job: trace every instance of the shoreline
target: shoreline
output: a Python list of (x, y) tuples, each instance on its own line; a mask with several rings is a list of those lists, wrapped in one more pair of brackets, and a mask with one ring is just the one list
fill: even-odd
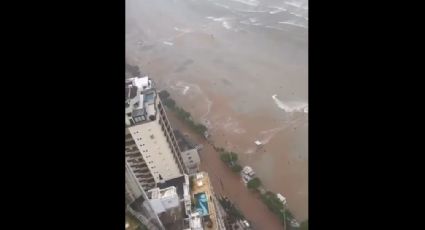
[[(205, 90), (206, 87), (205, 82), (196, 82), (193, 84), (200, 88), (196, 91), (189, 88), (184, 95), (181, 91), (168, 87), (162, 87), (170, 92), (172, 98), (176, 100), (176, 103), (192, 114), (194, 118), (197, 122), (204, 123), (204, 120), (198, 119), (207, 113), (207, 106), (204, 102), (208, 100), (212, 102), (209, 113), (204, 117), (210, 122), (207, 126), (211, 135), (211, 140), (218, 146), (239, 153), (239, 158), (242, 166), (249, 165), (256, 171), (261, 178), (265, 186), (274, 192), (283, 194), (288, 199), (288, 206), (298, 220), (303, 221), (308, 219), (308, 158), (307, 151), (294, 148), (293, 145), (304, 147), (303, 143), (296, 144), (297, 140), (294, 136), (294, 132), (307, 131), (306, 127), (307, 125), (303, 123), (305, 114), (293, 114), (293, 119), (286, 123), (283, 119), (279, 119), (269, 114), (247, 113), (239, 113), (233, 110), (229, 103), (232, 99), (225, 96), (212, 94), (209, 90)], [(256, 147), (254, 143), (255, 139), (260, 139), (265, 142), (264, 148), (265, 152), (255, 152)]]

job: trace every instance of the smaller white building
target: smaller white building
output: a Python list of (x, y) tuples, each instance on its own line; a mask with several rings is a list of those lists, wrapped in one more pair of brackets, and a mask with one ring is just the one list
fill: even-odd
[(186, 219), (186, 220), (188, 223), (187, 229), (186, 227), (185, 230), (203, 230), (204, 228), (202, 226), (202, 220), (200, 214), (198, 212), (194, 212), (189, 215), (189, 218)]
[(172, 186), (164, 189), (155, 188), (148, 191), (148, 195), (150, 199), (149, 201), (152, 207), (156, 214), (159, 214), (165, 212), (170, 209), (175, 208), (179, 206), (179, 198), (178, 196), (176, 187)]
[(194, 174), (198, 172), (199, 170), (200, 158), (198, 152), (196, 148), (192, 149), (190, 149), (180, 153), (183, 161), (184, 166), (185, 166), (188, 173), (189, 174)]

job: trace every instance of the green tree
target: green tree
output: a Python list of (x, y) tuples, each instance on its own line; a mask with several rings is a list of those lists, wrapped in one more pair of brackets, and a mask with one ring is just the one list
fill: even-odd
[(252, 179), (247, 183), (247, 187), (250, 189), (256, 189), (261, 186), (262, 183), (261, 180), (257, 177)]
[(203, 135), (206, 130), (207, 132), (207, 127), (202, 124), (197, 124), (196, 127), (197, 132)]
[(237, 162), (238, 158), (238, 155), (236, 153), (232, 152), (223, 152), (225, 153), (221, 153), (220, 156), (221, 160), (226, 163)]
[(159, 96), (161, 100), (165, 100), (165, 99), (169, 98), (170, 94), (167, 92), (169, 91), (163, 90), (159, 92)]
[(308, 230), (308, 220), (306, 220), (304, 221), (300, 224), (300, 230)]
[(231, 168), (232, 171), (235, 172), (240, 172), (242, 170), (242, 166), (241, 166), (238, 164), (234, 164)]
[(221, 153), (220, 156), (220, 158), (223, 162), (228, 163), (230, 162), (230, 155), (226, 153)]
[(170, 98), (167, 98), (163, 100), (164, 104), (168, 107), (171, 108), (175, 108), (175, 104), (176, 104), (174, 100)]
[(230, 157), (233, 162), (236, 162), (238, 159), (238, 155), (236, 153), (232, 152), (228, 153), (230, 154)]

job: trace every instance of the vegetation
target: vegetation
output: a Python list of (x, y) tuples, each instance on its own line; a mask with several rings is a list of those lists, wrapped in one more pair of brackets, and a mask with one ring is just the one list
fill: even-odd
[(261, 195), (262, 200), (266, 205), (269, 209), (271, 211), (276, 214), (279, 218), (282, 224), (286, 223), (285, 222), (285, 214), (288, 214), (289, 210), (286, 212), (285, 213), (286, 210), (283, 204), (277, 197), (278, 196), (272, 192), (269, 191), (264, 194)]
[(240, 220), (245, 219), (245, 218), (241, 211), (235, 207), (235, 206), (229, 199), (221, 197), (219, 200), (220, 203), (228, 215), (229, 216), (229, 220), (234, 223), (235, 222), (238, 220)]
[(258, 189), (258, 186), (259, 188), (262, 184), (261, 180), (257, 177), (256, 177), (252, 179), (247, 183), (247, 187), (250, 189)]
[(232, 152), (225, 152), (220, 154), (220, 159), (224, 162), (228, 164), (232, 164), (232, 162), (236, 162), (238, 159), (238, 155), (236, 153)]
[(159, 94), (160, 99), (162, 100), (164, 105), (168, 107), (170, 109), (174, 111), (177, 117), (185, 122), (191, 128), (200, 135), (204, 135), (207, 130), (207, 127), (202, 124), (194, 122), (192, 117), (190, 113), (186, 111), (182, 108), (176, 106), (176, 102), (171, 98), (170, 99), (170, 95), (167, 90), (162, 90)]
[(242, 170), (242, 166), (237, 163), (238, 157), (238, 156), (236, 153), (232, 152), (228, 152), (221, 148), (214, 147), (215, 149), (221, 151), (220, 158), (233, 172), (237, 172), (238, 173)]
[(163, 90), (158, 93), (160, 94), (158, 94), (161, 100), (165, 100), (165, 99), (169, 98), (170, 94), (167, 92), (169, 91)]
[(174, 100), (170, 98), (167, 98), (163, 100), (164, 105), (165, 105), (170, 108), (175, 108), (175, 104), (176, 104)]
[(300, 230), (308, 230), (308, 220), (306, 220), (304, 221), (300, 224)]
[(242, 169), (242, 166), (238, 165), (240, 164), (235, 163), (235, 164), (231, 166), (231, 170), (234, 172), (235, 172), (239, 173)]

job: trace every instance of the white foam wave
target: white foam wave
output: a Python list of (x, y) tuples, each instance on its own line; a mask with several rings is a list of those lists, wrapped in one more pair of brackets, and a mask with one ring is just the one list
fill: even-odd
[(219, 3), (214, 3), (215, 5), (226, 9), (230, 9), (230, 7), (226, 5)]
[(309, 28), (307, 26), (300, 24), (292, 22), (277, 22), (280, 24), (284, 24), (298, 27), (305, 28)]
[(288, 13), (297, 17), (302, 18), (304, 19), (305, 17), (303, 15), (292, 12)]
[(284, 4), (292, 6), (296, 8), (299, 8), (304, 10), (308, 10), (308, 6), (303, 5), (302, 3), (294, 2), (286, 2), (285, 0)]
[(222, 24), (223, 27), (227, 29), (231, 29), (232, 28), (228, 22), (227, 21), (223, 21)]
[[(288, 113), (297, 112), (301, 112), (308, 113), (308, 104), (304, 102), (291, 102), (285, 103), (278, 99), (276, 94), (272, 96), (272, 97), (276, 105), (281, 109)], [(307, 111), (306, 109), (307, 107)]]
[(269, 11), (264, 10), (249, 10), (237, 9), (235, 10), (239, 12), (250, 13), (265, 13)]
[(166, 80), (166, 84), (169, 88), (174, 90), (179, 91), (184, 95), (186, 95), (187, 94), (189, 89), (191, 90), (189, 94), (196, 95), (196, 96), (204, 99), (206, 103), (206, 111), (200, 118), (201, 122), (209, 128), (211, 128), (211, 125), (207, 118), (211, 110), (212, 105), (213, 103), (204, 92), (200, 87), (200, 86), (196, 84), (186, 83), (188, 82), (178, 81), (172, 84), (171, 80)]
[(281, 31), (286, 31), (284, 29), (274, 26), (265, 26), (266, 28), (273, 29)]
[(270, 10), (269, 14), (274, 14), (282, 12), (287, 11), (287, 9), (280, 7), (271, 7), (276, 9), (271, 11)]
[(240, 127), (239, 122), (234, 120), (234, 119), (230, 117), (226, 117), (228, 118), (224, 121), (219, 121), (217, 125), (218, 125), (227, 132), (233, 132), (231, 133), (241, 134), (246, 132), (246, 130)]
[(189, 86), (185, 86), (182, 93), (184, 95), (186, 95), (187, 91), (191, 88)]
[(230, 24), (227, 20), (229, 19), (227, 18), (221, 17), (217, 18), (210, 16), (209, 16), (205, 18), (212, 20), (216, 22), (221, 22), (223, 27), (227, 29), (231, 29), (232, 28)]
[(188, 29), (183, 29), (176, 27), (174, 27), (174, 30), (185, 33), (188, 33), (192, 31)]
[(252, 6), (257, 6), (259, 5), (259, 1), (257, 0), (230, 0), (233, 1), (238, 2), (244, 4)]
[(267, 144), (278, 132), (282, 131), (285, 127), (277, 127), (272, 129), (261, 131), (258, 140), (263, 144)]
[(221, 21), (225, 19), (226, 18), (218, 18), (210, 16), (209, 16), (205, 18), (215, 21)]
[(174, 44), (174, 43), (166, 41), (163, 41), (163, 44), (170, 46), (173, 46)]

